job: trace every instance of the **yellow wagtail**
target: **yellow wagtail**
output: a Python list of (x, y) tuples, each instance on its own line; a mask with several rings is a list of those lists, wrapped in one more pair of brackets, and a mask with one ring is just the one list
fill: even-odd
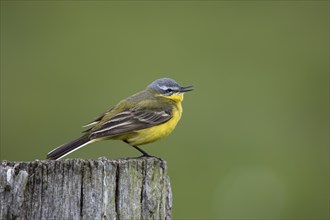
[(99, 116), (96, 120), (84, 126), (89, 128), (83, 132), (86, 133), (79, 138), (56, 148), (47, 154), (47, 159), (59, 159), (86, 145), (97, 141), (110, 139), (115, 140), (122, 140), (138, 150), (145, 156), (151, 156), (137, 146), (153, 142), (170, 134), (177, 124), (181, 117), (182, 111), (181, 103), (183, 99), (183, 92), (193, 91), (192, 86), (180, 86), (175, 80), (168, 78), (163, 78), (154, 81), (144, 90), (121, 101), (113, 108)]

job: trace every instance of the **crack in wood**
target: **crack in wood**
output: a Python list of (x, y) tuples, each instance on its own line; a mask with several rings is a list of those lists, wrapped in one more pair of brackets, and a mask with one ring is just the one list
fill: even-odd
[(117, 219), (120, 219), (119, 208), (119, 201), (120, 197), (119, 192), (119, 183), (120, 177), (119, 164), (116, 164), (116, 168), (115, 183), (116, 184), (115, 189), (115, 210)]
[(171, 219), (172, 198), (166, 164), (165, 162), (154, 158), (127, 159), (109, 160), (105, 158), (95, 160), (70, 159), (58, 161), (9, 162), (5, 161), (1, 162), (0, 167), (0, 219), (115, 219), (147, 219), (152, 218)]

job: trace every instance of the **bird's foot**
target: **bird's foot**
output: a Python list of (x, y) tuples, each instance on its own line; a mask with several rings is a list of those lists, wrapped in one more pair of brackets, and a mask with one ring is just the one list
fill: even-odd
[(138, 159), (147, 157), (145, 158), (149, 158), (148, 157), (150, 158), (153, 157), (154, 158), (158, 158), (156, 159), (161, 160), (163, 159), (153, 156), (149, 155), (149, 154), (140, 148), (134, 145), (131, 147), (133, 147), (138, 150), (138, 151), (142, 153), (143, 154), (139, 157), (136, 158)]

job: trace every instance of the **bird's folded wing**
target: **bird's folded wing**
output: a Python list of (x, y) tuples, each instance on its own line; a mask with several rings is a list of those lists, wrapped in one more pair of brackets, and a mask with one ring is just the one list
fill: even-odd
[[(111, 108), (111, 109), (105, 112), (100, 115), (94, 120), (87, 124), (82, 126), (83, 127), (89, 127), (94, 125), (101, 121), (104, 116), (114, 108)], [(83, 132), (83, 133), (91, 130), (93, 128), (90, 128), (84, 131)]]
[(116, 115), (110, 119), (104, 122), (100, 126), (96, 126), (90, 130), (92, 138), (109, 137), (128, 133), (147, 128), (157, 125), (161, 124), (169, 120), (172, 116), (170, 112), (162, 111), (155, 111), (140, 110), (136, 111), (125, 111), (120, 113)]

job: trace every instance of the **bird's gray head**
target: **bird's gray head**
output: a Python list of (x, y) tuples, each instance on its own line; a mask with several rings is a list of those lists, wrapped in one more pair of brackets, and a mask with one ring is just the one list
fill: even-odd
[(167, 96), (169, 96), (176, 93), (182, 93), (190, 91), (193, 91), (192, 86), (180, 86), (175, 80), (168, 78), (162, 78), (154, 81), (149, 85), (148, 85), (147, 89), (151, 89), (155, 90), (161, 94)]

